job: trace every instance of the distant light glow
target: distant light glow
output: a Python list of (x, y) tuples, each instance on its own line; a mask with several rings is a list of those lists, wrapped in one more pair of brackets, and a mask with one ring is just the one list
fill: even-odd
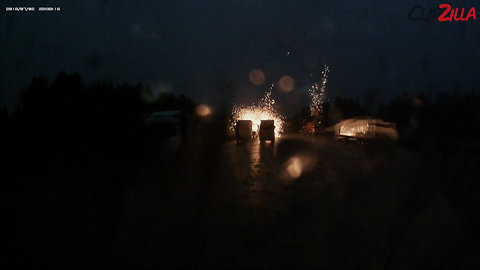
[(292, 91), (294, 88), (294, 81), (292, 77), (288, 76), (282, 76), (279, 81), (279, 88), (281, 91), (288, 92)]
[(210, 107), (204, 104), (198, 104), (195, 109), (195, 113), (199, 116), (205, 117), (211, 114), (211, 110)]
[(260, 85), (264, 83), (265, 81), (265, 76), (263, 71), (259, 69), (252, 69), (249, 74), (249, 78), (250, 82), (256, 85)]

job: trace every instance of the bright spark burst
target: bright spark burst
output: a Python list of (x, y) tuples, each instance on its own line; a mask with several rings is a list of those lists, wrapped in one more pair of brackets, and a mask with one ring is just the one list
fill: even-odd
[(232, 111), (233, 122), (230, 125), (231, 130), (234, 131), (234, 126), (237, 120), (252, 120), (252, 131), (258, 132), (260, 125), (260, 120), (274, 120), (275, 128), (275, 136), (278, 137), (280, 136), (283, 130), (284, 121), (284, 117), (278, 113), (275, 104), (275, 100), (271, 96), (271, 92), (273, 88), (274, 84), (272, 84), (270, 88), (258, 104), (254, 104), (250, 106), (236, 105), (234, 104)]
[(324, 119), (320, 118), (322, 117), (323, 108), (323, 104), (326, 100), (326, 95), (325, 93), (327, 80), (328, 76), (329, 68), (326, 64), (323, 71), (322, 70), (322, 75), (321, 86), (316, 82), (313, 84), (309, 90), (309, 94), (311, 98), (310, 103), (310, 110), (312, 117), (313, 117), (317, 120), (320, 125)]

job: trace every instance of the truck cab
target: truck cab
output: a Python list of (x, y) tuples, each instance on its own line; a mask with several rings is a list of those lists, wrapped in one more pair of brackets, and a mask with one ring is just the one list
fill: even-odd
[(235, 134), (237, 143), (241, 142), (242, 141), (247, 141), (251, 140), (252, 136), (252, 121), (250, 120), (237, 120), (235, 127)]
[(265, 141), (269, 140), (272, 142), (276, 141), (275, 140), (275, 127), (274, 120), (261, 120), (259, 131), (259, 138), (261, 143), (265, 142)]

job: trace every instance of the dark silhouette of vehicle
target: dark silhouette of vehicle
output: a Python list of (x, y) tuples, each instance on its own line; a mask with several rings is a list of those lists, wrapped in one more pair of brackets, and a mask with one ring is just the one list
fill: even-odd
[(251, 140), (252, 136), (252, 121), (250, 120), (237, 120), (235, 127), (235, 131), (236, 139), (237, 143), (241, 141), (247, 141)]
[(275, 129), (274, 120), (261, 120), (260, 126), (259, 133), (260, 142), (262, 143), (268, 140), (269, 140), (272, 142), (276, 141), (275, 140)]

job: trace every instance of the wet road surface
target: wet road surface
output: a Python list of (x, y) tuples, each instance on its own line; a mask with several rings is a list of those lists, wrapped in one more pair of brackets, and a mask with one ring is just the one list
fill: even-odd
[[(441, 193), (436, 192), (433, 175), (427, 164), (412, 154), (393, 145), (361, 145), (340, 143), (327, 139), (286, 135), (274, 144), (254, 142), (238, 144), (231, 140), (221, 144), (207, 139), (156, 160), (139, 171), (137, 185), (129, 191), (118, 239), (119, 255), (124, 267), (159, 268), (170, 267), (179, 268), (244, 268), (401, 269), (412, 266), (437, 266), (442, 268), (456, 265), (449, 258), (472, 260), (472, 251), (451, 248), (452, 244), (466, 239), (449, 204)], [(435, 254), (435, 261), (423, 254)], [(423, 184), (419, 186), (418, 179), (424, 179)]]

